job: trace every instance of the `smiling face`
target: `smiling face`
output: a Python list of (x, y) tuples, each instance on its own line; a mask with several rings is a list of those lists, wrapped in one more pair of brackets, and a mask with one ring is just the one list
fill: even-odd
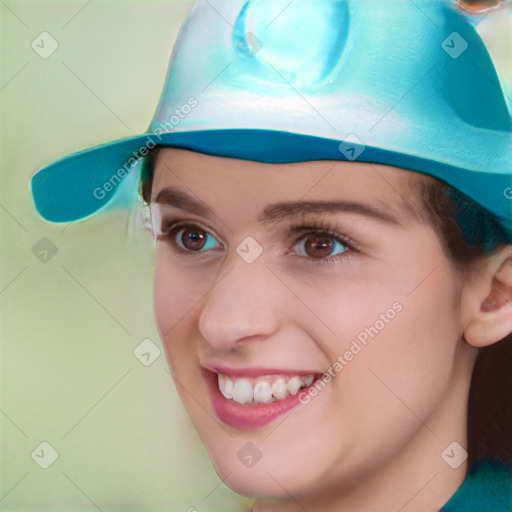
[[(322, 161), (277, 165), (214, 157), (167, 147), (157, 157), (152, 192), (151, 220), (157, 237), (154, 270), (154, 308), (157, 325), (180, 396), (207, 449), (217, 472), (229, 487), (246, 496), (306, 496), (335, 494), (389, 471), (399, 472), (405, 466), (421, 472), (421, 464), (447, 466), (439, 455), (452, 441), (465, 442), (465, 401), (475, 352), (460, 341), (462, 331), (459, 304), (461, 284), (432, 228), (410, 212), (405, 199), (417, 203), (410, 189), (411, 172), (378, 164)], [(255, 394), (259, 403), (248, 403)], [(219, 372), (223, 393), (218, 389)]]

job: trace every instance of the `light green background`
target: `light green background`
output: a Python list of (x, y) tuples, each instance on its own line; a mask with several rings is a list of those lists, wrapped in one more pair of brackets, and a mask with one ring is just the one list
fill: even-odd
[[(10, 1), (0, 2), (1, 30), (0, 104), (1, 120), (1, 184), (0, 209), (1, 253), (0, 278), (1, 398), (0, 510), (115, 510), (188, 511), (239, 510), (245, 501), (221, 483), (177, 395), (163, 352), (151, 366), (145, 367), (132, 352), (143, 339), (150, 338), (161, 348), (152, 310), (152, 238), (144, 227), (144, 211), (127, 212), (119, 209), (70, 225), (47, 223), (34, 210), (29, 185), (30, 177), (39, 167), (75, 150), (144, 131), (149, 124), (163, 84), (172, 45), (179, 26), (190, 7), (190, 1)], [(45, 61), (31, 49), (32, 41), (45, 30), (59, 42), (58, 50)], [(43, 440), (58, 450), (58, 459), (47, 469), (39, 468), (30, 455)], [(46, 236), (58, 247), (58, 253), (45, 264), (32, 255), (32, 246)]]
[[(152, 239), (146, 228), (144, 208), (128, 212), (118, 208), (75, 224), (61, 225), (44, 222), (34, 211), (28, 180), (39, 167), (73, 151), (144, 131), (152, 117), (163, 83), (172, 43), (191, 2), (186, 0), (144, 1), (0, 0), (1, 37), (0, 96), (0, 218), (1, 240), (0, 290), (1, 378), (0, 399), (0, 510), (159, 510), (188, 511), (240, 510), (248, 503), (221, 484), (176, 393), (163, 353), (151, 366), (145, 367), (132, 352), (147, 337), (161, 347), (152, 312)], [(510, 97), (511, 69), (510, 13), (490, 14), (479, 26), (495, 58)], [(31, 42), (45, 30), (60, 44), (58, 50), (45, 61), (31, 49)], [(37, 466), (30, 454), (44, 440), (58, 450), (58, 459), (46, 470)], [(45, 264), (37, 260), (31, 249), (44, 236), (55, 244), (59, 252)]]

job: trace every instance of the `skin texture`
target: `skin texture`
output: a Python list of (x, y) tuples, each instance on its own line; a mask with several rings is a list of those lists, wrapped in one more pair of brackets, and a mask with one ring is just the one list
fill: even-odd
[[(155, 319), (180, 396), (205, 445), (217, 473), (227, 486), (245, 496), (256, 497), (253, 511), (300, 511), (407, 512), (438, 511), (466, 478), (466, 463), (453, 470), (440, 455), (453, 441), (466, 446), (466, 402), (477, 347), (496, 342), (510, 331), (512, 312), (509, 300), (510, 283), (510, 247), (462, 278), (445, 255), (434, 230), (411, 213), (404, 201), (411, 199), (409, 171), (383, 165), (324, 161), (277, 165), (214, 157), (168, 147), (160, 153), (155, 166), (152, 198), (169, 185), (184, 192), (209, 207), (209, 217), (189, 213), (169, 205), (152, 204), (152, 222), (155, 233), (154, 292)], [(202, 364), (221, 364), (234, 368), (259, 367), (321, 372), (331, 367), (364, 329), (374, 325), (395, 303), (401, 308), (311, 402), (257, 430), (241, 430), (225, 424), (215, 415), (200, 370)], [(257, 217), (269, 204), (296, 201), (356, 201), (395, 216), (397, 224), (351, 212), (312, 214), (260, 225)], [(192, 224), (207, 237), (207, 249), (197, 254), (176, 250), (183, 231), (166, 239), (161, 236), (161, 218)], [(320, 222), (354, 242), (355, 250), (337, 244), (329, 254), (307, 244), (323, 229), (307, 228)], [(254, 238), (264, 251), (253, 263), (247, 264), (235, 250), (248, 235)], [(249, 441), (263, 454), (261, 460), (249, 469), (237, 457), (238, 451)], [(306, 259), (319, 254), (333, 261), (324, 264)], [(302, 232), (290, 233), (290, 226), (307, 226)]]

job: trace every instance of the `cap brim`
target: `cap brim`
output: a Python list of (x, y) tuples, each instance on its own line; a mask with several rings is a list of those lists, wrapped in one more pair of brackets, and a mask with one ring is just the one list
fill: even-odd
[[(274, 130), (250, 129), (218, 129), (165, 133), (158, 137), (151, 133), (116, 141), (98, 146), (66, 156), (41, 169), (32, 177), (31, 188), (37, 210), (45, 219), (54, 222), (70, 222), (86, 218), (103, 208), (110, 202), (122, 183), (136, 167), (136, 163), (157, 145), (176, 147), (216, 156), (252, 160), (267, 163), (289, 163), (316, 160), (332, 160), (366, 162), (385, 164), (423, 173), (446, 182), (475, 200), (496, 216), (506, 228), (510, 231), (511, 199), (506, 192), (511, 186), (511, 174), (492, 173), (472, 170), (414, 155), (409, 155), (398, 149), (364, 146), (351, 141), (343, 141)], [(504, 191), (497, 195), (495, 191)]]

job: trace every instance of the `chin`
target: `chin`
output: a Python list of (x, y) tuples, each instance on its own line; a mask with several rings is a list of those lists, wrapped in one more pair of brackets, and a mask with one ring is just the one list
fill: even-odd
[[(225, 473), (217, 472), (218, 476), (222, 479), (224, 478), (224, 484), (228, 486), (231, 490), (242, 496), (249, 498), (285, 498), (290, 496), (283, 488), (288, 488), (285, 482), (281, 485), (281, 478), (274, 479), (264, 470), (254, 473), (250, 470), (235, 469), (231, 468), (232, 472)], [(275, 473), (270, 470), (269, 473), (274, 476)]]
[(309, 486), (313, 476), (305, 473), (302, 465), (286, 462), (286, 458), (279, 453), (273, 452), (269, 458), (264, 456), (251, 467), (247, 467), (237, 458), (237, 453), (247, 442), (241, 439), (237, 441), (236, 437), (231, 439), (232, 451), (220, 446), (208, 451), (210, 460), (219, 478), (233, 491), (248, 498), (260, 497), (275, 498), (284, 498), (289, 497), (289, 493), (295, 494)]

